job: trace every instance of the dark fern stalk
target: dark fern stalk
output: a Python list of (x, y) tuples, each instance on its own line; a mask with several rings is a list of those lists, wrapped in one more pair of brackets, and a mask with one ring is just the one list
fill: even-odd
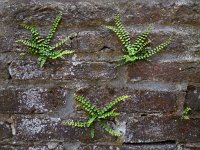
[(33, 54), (38, 56), (38, 61), (37, 61), (41, 68), (43, 66), (47, 60), (47, 59), (51, 59), (64, 58), (64, 55), (68, 55), (74, 53), (74, 51), (72, 50), (54, 50), (56, 49), (63, 45), (66, 42), (75, 35), (75, 33), (71, 33), (70, 35), (63, 39), (59, 42), (52, 46), (48, 43), (50, 43), (57, 28), (62, 16), (62, 15), (61, 11), (60, 13), (56, 18), (46, 38), (42, 38), (39, 32), (36, 27), (23, 24), (21, 26), (26, 29), (30, 31), (32, 36), (31, 38), (27, 38), (19, 40), (16, 41), (19, 42), (23, 44), (28, 47), (28, 53)]
[(106, 131), (112, 135), (115, 136), (120, 136), (123, 135), (119, 132), (115, 130), (114, 130), (105, 123), (106, 119), (110, 118), (111, 117), (115, 117), (119, 115), (119, 113), (115, 112), (115, 109), (112, 109), (115, 105), (122, 101), (126, 100), (129, 97), (127, 96), (121, 96), (115, 99), (109, 103), (104, 107), (101, 109), (99, 109), (83, 96), (76, 95), (75, 97), (78, 102), (79, 102), (81, 107), (87, 112), (88, 116), (87, 120), (85, 121), (77, 121), (69, 120), (63, 121), (63, 124), (77, 127), (81, 127), (90, 128), (90, 132), (91, 138), (94, 138), (95, 133), (94, 124), (95, 122), (99, 122), (100, 126)]
[(148, 47), (150, 41), (148, 38), (148, 36), (152, 29), (150, 27), (145, 31), (138, 36), (134, 43), (131, 43), (130, 38), (123, 25), (121, 22), (120, 16), (116, 14), (115, 19), (115, 26), (104, 26), (107, 28), (113, 31), (117, 36), (122, 43), (124, 47), (123, 53), (124, 51), (124, 53), (120, 60), (121, 62), (125, 64), (130, 62), (134, 62), (138, 60), (140, 60), (147, 59), (153, 55), (166, 47), (170, 44), (171, 39), (169, 39), (163, 43), (154, 48)]

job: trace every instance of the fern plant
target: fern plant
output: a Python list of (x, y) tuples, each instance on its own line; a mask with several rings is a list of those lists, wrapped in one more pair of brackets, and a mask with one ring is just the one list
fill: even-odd
[(46, 38), (42, 38), (39, 32), (36, 27), (24, 24), (20, 25), (24, 28), (30, 31), (32, 36), (33, 37), (17, 40), (17, 42), (21, 43), (28, 47), (28, 53), (33, 54), (38, 56), (38, 58), (37, 63), (41, 66), (39, 67), (43, 67), (43, 66), (47, 60), (48, 59), (50, 59), (65, 58), (62, 56), (67, 55), (74, 53), (74, 51), (72, 50), (54, 50), (56, 49), (63, 45), (66, 42), (72, 37), (76, 34), (75, 33), (71, 33), (71, 34), (54, 45), (52, 47), (50, 44), (52, 38), (57, 28), (62, 16), (62, 12), (60, 12), (60, 13), (56, 18)]
[(185, 120), (189, 119), (189, 116), (192, 110), (190, 107), (186, 106), (185, 106), (181, 116), (181, 119)]
[(88, 116), (87, 121), (80, 121), (67, 120), (63, 122), (63, 124), (77, 127), (81, 127), (90, 128), (90, 132), (91, 138), (94, 138), (95, 133), (94, 124), (94, 123), (98, 122), (103, 129), (109, 133), (114, 136), (119, 136), (123, 135), (119, 132), (113, 129), (105, 123), (106, 119), (107, 119), (110, 117), (115, 117), (119, 115), (119, 113), (114, 110), (116, 109), (113, 109), (114, 106), (120, 102), (125, 100), (129, 97), (127, 96), (121, 96), (116, 98), (109, 103), (104, 107), (101, 109), (99, 109), (88, 100), (84, 97), (79, 95), (75, 95), (76, 100), (79, 102), (81, 107), (87, 112)]
[(159, 45), (154, 48), (149, 47), (150, 39), (149, 41), (148, 36), (152, 29), (151, 30), (151, 26), (147, 28), (147, 30), (140, 34), (136, 39), (134, 43), (131, 43), (130, 37), (126, 31), (122, 23), (119, 15), (116, 15), (115, 18), (115, 26), (104, 26), (107, 28), (113, 31), (117, 36), (122, 43), (124, 47), (123, 51), (124, 53), (122, 57), (121, 56), (120, 61), (123, 64), (131, 62), (136, 62), (134, 61), (140, 60), (147, 59), (153, 55), (166, 47), (170, 44), (171, 39), (169, 39), (163, 43)]

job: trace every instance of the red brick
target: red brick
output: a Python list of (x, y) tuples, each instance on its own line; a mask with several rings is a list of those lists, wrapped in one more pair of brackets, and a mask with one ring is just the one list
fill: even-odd
[(69, 80), (76, 79), (87, 79), (91, 80), (102, 79), (111, 79), (115, 78), (115, 76), (114, 65), (107, 63), (102, 62), (86, 63), (75, 62), (71, 63), (63, 61), (55, 61), (45, 64), (44, 68), (39, 68), (39, 67), (36, 63), (36, 59), (35, 61), (21, 60), (15, 60), (11, 65), (9, 69), (10, 74), (12, 78), (12, 79), (19, 80), (37, 80), (35, 79), (42, 80), (64, 80), (71, 79)]
[(171, 0), (173, 1), (155, 1), (149, 2), (147, 3), (143, 1), (135, 2), (136, 1), (131, 1), (127, 3), (127, 1), (121, 1), (121, 4), (118, 6), (123, 6), (124, 13), (125, 11), (127, 15), (130, 15), (126, 17), (128, 18), (127, 23), (139, 24), (148, 23), (153, 23), (158, 22), (162, 24), (178, 24), (176, 25), (185, 24), (194, 25), (199, 23), (198, 9), (200, 4), (196, 1), (197, 2), (193, 1), (182, 2)]
[(133, 82), (135, 81), (142, 80), (152, 80), (156, 81), (175, 82), (196, 82), (196, 83), (200, 82), (200, 76), (197, 75), (200, 73), (200, 70), (198, 66), (198, 63), (174, 63), (176, 62), (168, 63), (160, 63), (162, 64), (157, 63), (153, 63), (144, 61), (140, 61), (129, 65), (127, 70), (128, 74), (129, 80)]
[(132, 120), (127, 124), (126, 133), (126, 137), (124, 142), (127, 143), (133, 143), (154, 142), (168, 141), (185, 142), (199, 142), (200, 140), (200, 131), (199, 133), (200, 127), (200, 119), (195, 119), (183, 120), (182, 121), (180, 117), (166, 116), (160, 116), (162, 117), (156, 116), (158, 117), (154, 116), (151, 117), (147, 116), (148, 117), (132, 118), (131, 118), (127, 120)]
[(154, 149), (159, 150), (176, 150), (177, 148), (176, 144), (155, 144), (157, 143), (153, 144), (135, 145), (129, 145), (129, 146), (125, 144), (121, 146), (105, 145), (83, 145), (78, 148), (78, 150), (95, 150), (93, 149), (98, 150), (156, 150)]
[[(86, 143), (90, 143), (91, 141), (95, 142), (102, 141), (100, 142), (105, 141), (105, 140), (109, 142), (117, 140), (116, 139), (116, 138), (112, 136), (107, 133), (103, 133), (105, 132), (97, 126), (95, 128), (97, 129), (95, 133), (95, 138), (93, 139), (90, 138), (90, 130), (87, 128), (81, 128), (73, 127), (65, 125), (62, 125), (62, 120), (59, 118), (47, 117), (43, 117), (35, 116), (37, 117), (29, 116), (19, 116), (15, 118), (16, 130), (16, 134), (15, 138), (19, 140), (26, 141), (46, 141), (52, 139), (63, 140), (67, 142), (75, 142), (80, 141)], [(65, 118), (65, 119), (69, 119), (70, 118)], [(80, 120), (79, 118), (76, 119)]]
[(30, 88), (22, 87), (22, 88), (13, 86), (15, 87), (10, 87), (1, 89), (0, 92), (0, 100), (1, 106), (0, 113), (44, 113), (53, 110), (62, 105), (65, 104), (66, 100), (67, 91), (61, 88), (55, 87), (43, 88), (45, 87), (34, 87)]
[(200, 144), (198, 143), (187, 143), (182, 146), (183, 150), (199, 150), (200, 148)]
[[(122, 49), (124, 48), (122, 44), (118, 38), (117, 38), (116, 34), (110, 31), (105, 28), (104, 31), (88, 31), (80, 32), (78, 38), (74, 40), (74, 44), (78, 52), (77, 55), (77, 59), (83, 60), (102, 61), (113, 62), (118, 61), (123, 52)], [(158, 26), (154, 25), (153, 30), (150, 34), (151, 41), (150, 46), (153, 48), (167, 40), (171, 37), (172, 41), (167, 47), (157, 54), (154, 55), (149, 59), (155, 61), (160, 61), (160, 60), (169, 62), (170, 60), (175, 61), (180, 61), (185, 59), (191, 61), (195, 61), (191, 58), (195, 56), (193, 50), (188, 50), (188, 45), (194, 45), (196, 37), (197, 39), (196, 33), (199, 30), (192, 30), (184, 29), (187, 34), (182, 31), (183, 29), (174, 27)], [(145, 27), (134, 27), (130, 24), (129, 26), (125, 26), (129, 34), (133, 43), (138, 35), (146, 29)], [(189, 54), (188, 51), (192, 51)]]
[(97, 106), (102, 107), (104, 106), (115, 98), (122, 95), (128, 95), (129, 99), (117, 105), (118, 111), (123, 112), (130, 113), (141, 112), (139, 113), (148, 112), (157, 112), (168, 113), (175, 112), (178, 110), (178, 106), (181, 105), (180, 102), (184, 103), (185, 97), (185, 93), (183, 92), (174, 92), (160, 91), (140, 90), (135, 90), (128, 88), (122, 88), (124, 89), (101, 86), (103, 87), (95, 86), (90, 87), (92, 88), (83, 88), (77, 91), (77, 94), (82, 95), (86, 97), (92, 102), (97, 105)]
[[(200, 5), (199, 2), (195, 1), (180, 2), (174, 0), (169, 2), (159, 1), (152, 1), (147, 3), (143, 1), (121, 1), (119, 0), (114, 2), (112, 1), (107, 3), (99, 2), (89, 1), (85, 4), (80, 1), (75, 1), (71, 2), (65, 1), (60, 2), (60, 5), (65, 6), (64, 10), (65, 10), (62, 21), (59, 27), (59, 29), (64, 26), (66, 30), (66, 27), (71, 28), (75, 27), (82, 28), (87, 28), (92, 29), (100, 26), (108, 22), (113, 19), (113, 15), (119, 10), (123, 10), (123, 13), (121, 12), (122, 17), (125, 24), (142, 24), (157, 23), (166, 25), (177, 25), (184, 24), (192, 26), (197, 26), (199, 23), (199, 13), (198, 9)], [(36, 26), (42, 26), (43, 30), (47, 30), (57, 14), (55, 9), (59, 4), (53, 1), (50, 6), (47, 1), (40, 3), (18, 3), (13, 1), (11, 2), (2, 2), (1, 6), (7, 6), (2, 8), (1, 12), (2, 22), (2, 33), (1, 39), (2, 43), (0, 46), (0, 51), (14, 51), (19, 50), (19, 46), (15, 42), (21, 34), (17, 25), (21, 22), (25, 21), (30, 23), (35, 22)], [(90, 43), (92, 49), (99, 46), (105, 41), (100, 37), (93, 43), (95, 44)], [(105, 36), (105, 40), (110, 38)], [(88, 38), (93, 38), (92, 36)]]
[(189, 87), (188, 85), (187, 91), (185, 104), (187, 104), (185, 105), (189, 107), (193, 110), (191, 110), (192, 114), (200, 114), (200, 87), (198, 86), (190, 85)]
[(100, 30), (90, 30), (88, 31), (83, 31), (78, 33), (77, 44), (78, 51), (83, 52), (99, 52), (105, 50), (103, 49), (107, 47), (112, 50), (113, 50), (117, 48), (120, 49), (122, 49), (122, 45), (121, 44), (118, 40), (116, 36), (113, 35), (108, 32), (107, 32)]
[(113, 50), (113, 49), (108, 48), (104, 48), (104, 49), (99, 51), (93, 52), (85, 52), (77, 53), (72, 56), (72, 61), (78, 61), (82, 62), (80, 61), (89, 62), (113, 62), (111, 63), (118, 61), (120, 56), (122, 53), (120, 49)]
[(12, 132), (10, 127), (9, 124), (8, 124), (1, 122), (0, 123), (0, 141), (3, 141), (4, 140), (12, 137)]
[[(50, 148), (49, 149), (47, 145), (41, 145), (43, 144), (37, 145), (32, 145), (32, 146), (28, 144), (23, 144), (22, 146), (18, 146), (12, 145), (14, 146), (8, 145), (0, 146), (0, 149), (3, 150), (49, 150)], [(58, 145), (54, 150), (64, 150), (64, 147), (62, 145)]]
[(9, 73), (7, 67), (8, 69), (8, 65), (4, 63), (3, 64), (0, 60), (0, 80), (6, 81), (5, 80), (9, 79)]

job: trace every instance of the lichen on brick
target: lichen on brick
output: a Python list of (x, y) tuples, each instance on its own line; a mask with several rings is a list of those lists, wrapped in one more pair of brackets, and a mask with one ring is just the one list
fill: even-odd
[[(46, 108), (45, 101), (43, 101), (43, 97), (42, 95), (43, 93), (48, 94), (44, 92), (47, 92), (47, 89), (37, 88), (32, 88), (30, 89), (29, 89), (20, 93), (21, 97), (22, 97), (20, 101), (21, 105), (23, 105), (23, 109), (28, 109), (26, 110), (35, 109), (40, 111), (41, 112), (45, 112), (49, 110)], [(18, 108), (21, 109), (22, 109), (22, 107)], [(19, 111), (21, 111), (20, 109)]]
[(45, 127), (45, 126), (41, 120), (36, 118), (32, 118), (34, 119), (22, 119), (21, 123), (22, 123), (19, 127), (21, 130), (21, 132), (25, 132), (26, 135), (33, 136), (40, 133), (44, 131)]

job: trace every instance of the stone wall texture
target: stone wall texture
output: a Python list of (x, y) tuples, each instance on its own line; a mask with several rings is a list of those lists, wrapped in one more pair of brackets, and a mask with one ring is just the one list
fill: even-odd
[[(200, 49), (193, 46), (200, 41), (200, 0), (0, 0), (0, 126), (0, 150), (200, 150)], [(75, 54), (53, 61), (48, 61), (43, 68), (39, 68), (36, 62), (37, 58), (29, 55), (21, 56), (20, 53), (25, 52), (26, 48), (14, 41), (30, 35), (28, 32), (19, 26), (22, 23), (35, 24), (45, 36), (59, 11), (63, 12), (62, 20), (55, 36), (55, 41), (74, 31), (77, 32), (77, 36), (70, 40), (64, 47), (77, 50)], [(87, 97), (100, 108), (117, 96), (124, 95), (130, 95), (129, 100), (118, 105), (117, 109), (122, 114), (111, 121), (115, 129), (123, 132), (123, 136), (117, 138), (109, 135), (96, 125), (97, 132), (94, 140), (90, 139), (89, 130), (65, 126), (60, 123), (65, 119), (82, 117), (82, 113), (76, 106), (76, 102), (73, 97), (76, 92)], [(151, 23), (153, 27), (151, 38), (155, 45), (168, 38), (172, 37), (172, 44), (165, 49), (151, 57), (149, 61), (141, 61), (116, 68), (116, 61), (122, 53), (122, 45), (115, 35), (101, 25), (109, 25), (113, 23), (113, 16), (118, 12), (121, 16), (126, 29), (130, 34), (132, 40)], [(188, 120), (182, 120), (181, 115), (186, 104), (192, 109)]]

